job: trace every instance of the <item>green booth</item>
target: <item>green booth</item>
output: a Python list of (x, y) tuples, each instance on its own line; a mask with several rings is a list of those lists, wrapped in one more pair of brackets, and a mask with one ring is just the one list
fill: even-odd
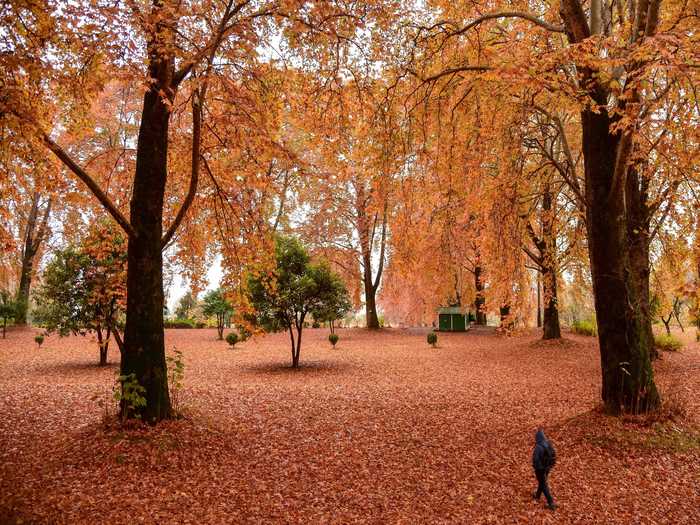
[(469, 326), (468, 321), (468, 313), (463, 307), (444, 307), (438, 309), (438, 329), (442, 332), (462, 332), (468, 330)]

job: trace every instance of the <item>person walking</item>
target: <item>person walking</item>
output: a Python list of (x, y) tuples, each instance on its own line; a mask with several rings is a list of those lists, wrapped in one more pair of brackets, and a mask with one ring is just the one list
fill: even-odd
[(533, 494), (533, 499), (538, 500), (544, 492), (548, 508), (553, 511), (558, 507), (554, 502), (549, 489), (548, 482), (549, 473), (556, 463), (556, 453), (554, 447), (546, 437), (543, 429), (539, 428), (536, 432), (535, 439), (535, 444), (532, 456), (532, 464), (538, 484), (538, 488)]

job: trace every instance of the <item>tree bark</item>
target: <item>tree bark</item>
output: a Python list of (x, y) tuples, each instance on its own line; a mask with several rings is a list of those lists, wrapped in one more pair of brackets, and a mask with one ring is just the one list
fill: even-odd
[(481, 276), (482, 272), (482, 266), (478, 265), (474, 267), (475, 289), (475, 299), (474, 303), (475, 311), (475, 323), (478, 325), (486, 325), (487, 321), (485, 309), (485, 299), (483, 291), (484, 287)]
[(537, 288), (537, 327), (540, 328), (542, 327), (542, 319), (541, 296), (540, 272), (537, 271), (537, 284), (536, 282)]
[(376, 292), (371, 285), (369, 287), (365, 284), (365, 295), (366, 325), (367, 329), (379, 329), (380, 327), (376, 305)]
[(22, 251), (20, 277), (16, 298), (16, 311), (15, 324), (20, 325), (26, 325), (31, 285), (34, 271), (34, 261), (37, 253), (48, 232), (48, 223), (51, 207), (51, 199), (48, 200), (41, 219), (39, 217), (40, 192), (33, 192), (32, 202), (25, 229), (23, 250)]
[(651, 349), (650, 354), (651, 359), (659, 358), (659, 354), (655, 347), (652, 326), (650, 298), (650, 225), (651, 213), (648, 207), (648, 190), (646, 180), (641, 180), (636, 169), (630, 168), (628, 172), (625, 191), (627, 227), (631, 276), (632, 284), (638, 297), (639, 307), (642, 313), (641, 319), (643, 344)]
[[(145, 388), (146, 406), (141, 409), (141, 418), (152, 423), (170, 417), (171, 409), (168, 388), (165, 355), (163, 321), (163, 308), (164, 302), (162, 269), (163, 205), (167, 171), (168, 130), (170, 115), (169, 104), (174, 96), (172, 80), (173, 67), (172, 58), (162, 58), (162, 50), (155, 48), (150, 54), (149, 73), (154, 82), (144, 96), (142, 117), (138, 137), (136, 167), (130, 209), (130, 223), (135, 233), (128, 239), (127, 308), (121, 371), (122, 375), (134, 374), (140, 385)], [(171, 100), (163, 100), (167, 94)]]
[(650, 358), (652, 350), (645, 327), (646, 319), (640, 298), (639, 287), (631, 270), (630, 249), (626, 225), (624, 184), (615, 184), (615, 172), (620, 136), (611, 131), (612, 122), (601, 99), (598, 113), (588, 110), (582, 111), (583, 151), (586, 186), (588, 242), (599, 336), (602, 376), (602, 397), (608, 411), (612, 413), (629, 412), (636, 413), (651, 410), (658, 406), (660, 399), (654, 381)]
[(544, 300), (543, 339), (547, 340), (560, 338), (561, 334), (558, 311), (557, 276), (557, 253), (556, 240), (554, 232), (554, 216), (552, 195), (549, 184), (546, 184), (543, 195), (541, 220), (542, 226), (542, 238), (539, 242), (535, 241), (540, 251), (541, 270)]
[(542, 279), (544, 299), (543, 320), (542, 329), (543, 327), (543, 340), (556, 339), (561, 338), (561, 332), (558, 311), (557, 284), (557, 276), (555, 270), (545, 266), (542, 270)]
[(372, 274), (372, 254), (378, 217), (375, 212), (373, 223), (370, 227), (370, 220), (367, 215), (368, 197), (362, 181), (356, 184), (356, 200), (355, 204), (362, 270), (365, 299), (366, 325), (367, 329), (379, 329), (380, 325), (377, 312), (376, 296), (381, 280), (383, 270), (386, 241), (387, 219), (387, 203), (383, 208), (380, 243), (380, 259), (374, 280)]
[(224, 315), (225, 314), (217, 314), (217, 322), (218, 340), (223, 340), (224, 322), (225, 322)]
[(106, 341), (103, 337), (101, 328), (98, 327), (96, 331), (98, 336), (99, 356), (99, 366), (106, 366), (107, 364), (108, 349), (109, 341), (109, 329), (107, 332), (107, 336)]

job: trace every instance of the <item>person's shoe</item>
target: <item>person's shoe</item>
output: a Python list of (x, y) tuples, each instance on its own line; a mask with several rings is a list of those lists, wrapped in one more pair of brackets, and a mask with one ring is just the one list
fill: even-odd
[(552, 511), (555, 511), (558, 507), (559, 506), (554, 503), (550, 504), (548, 504), (547, 508)]
[(534, 491), (532, 493), (532, 499), (534, 500), (538, 500), (539, 498), (537, 497), (537, 493), (538, 492)]

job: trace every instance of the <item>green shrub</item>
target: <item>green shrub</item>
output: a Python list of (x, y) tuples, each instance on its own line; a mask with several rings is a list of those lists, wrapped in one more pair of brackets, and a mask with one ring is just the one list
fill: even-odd
[(331, 334), (329, 334), (328, 339), (334, 348), (339, 339), (339, 336), (337, 334), (333, 333)]
[(654, 337), (655, 347), (661, 350), (666, 351), (676, 351), (680, 350), (683, 346), (682, 342), (673, 336), (663, 335), (659, 335)]
[(113, 390), (113, 394), (114, 400), (121, 406), (121, 419), (123, 424), (128, 419), (133, 418), (140, 419), (139, 408), (146, 406), (145, 389), (138, 381), (135, 374), (133, 373), (126, 375), (118, 375)]
[(40, 348), (44, 341), (44, 336), (42, 335), (38, 335), (34, 337), (34, 340)]
[(196, 325), (195, 321), (190, 319), (176, 319), (174, 320), (164, 320), (164, 328), (194, 328)]
[(238, 342), (239, 338), (237, 334), (233, 332), (232, 332), (228, 334), (227, 335), (225, 339), (228, 344), (232, 347), (234, 347), (237, 342)]
[(199, 321), (195, 323), (195, 328), (200, 329), (202, 329), (206, 327), (207, 326), (205, 322)]
[(252, 332), (245, 327), (247, 326), (241, 325), (237, 325), (238, 337), (239, 341), (243, 342), (245, 341), (252, 336)]
[(427, 341), (431, 346), (436, 347), (437, 341), (438, 338), (436, 333), (431, 331), (431, 332), (427, 334)]
[(590, 336), (598, 336), (597, 328), (597, 324), (595, 320), (585, 320), (583, 321), (575, 321), (572, 325), (572, 331), (577, 334), (581, 335)]

